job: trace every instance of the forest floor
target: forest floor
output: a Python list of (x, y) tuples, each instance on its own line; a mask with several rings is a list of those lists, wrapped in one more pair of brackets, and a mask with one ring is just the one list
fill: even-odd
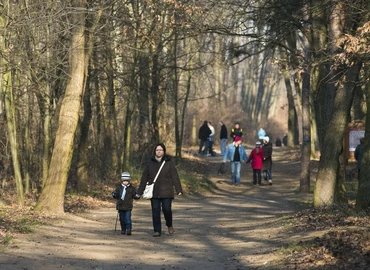
[[(175, 231), (174, 235), (167, 235), (164, 223), (162, 237), (152, 237), (150, 201), (136, 200), (132, 215), (133, 223), (133, 232), (132, 236), (120, 235), (118, 227), (115, 232), (116, 213), (115, 206), (113, 201), (103, 207), (80, 214), (68, 214), (45, 225), (39, 226), (31, 233), (17, 234), (11, 242), (0, 251), (0, 270), (25, 269), (100, 269), (104, 270), (123, 269), (252, 269), (370, 269), (370, 244), (369, 215), (354, 215), (350, 208), (335, 208), (328, 210), (316, 210), (311, 208), (312, 194), (302, 195), (298, 193), (300, 165), (297, 151), (280, 148), (275, 148), (274, 152), (273, 185), (253, 186), (252, 181), (252, 171), (249, 164), (242, 164), (241, 186), (232, 186), (229, 179), (229, 170), (225, 175), (217, 176), (217, 170), (221, 161), (220, 157), (204, 157), (196, 158), (204, 172), (215, 185), (215, 189), (200, 195), (185, 195), (176, 197), (173, 203), (174, 225)], [(313, 162), (312, 179), (317, 171)]]

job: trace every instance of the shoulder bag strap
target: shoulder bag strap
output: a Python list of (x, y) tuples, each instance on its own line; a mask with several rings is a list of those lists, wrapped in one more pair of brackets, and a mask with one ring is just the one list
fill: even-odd
[(158, 177), (161, 170), (165, 163), (165, 161), (163, 161), (163, 162), (157, 173), (153, 182), (153, 184), (156, 182), (157, 178)]

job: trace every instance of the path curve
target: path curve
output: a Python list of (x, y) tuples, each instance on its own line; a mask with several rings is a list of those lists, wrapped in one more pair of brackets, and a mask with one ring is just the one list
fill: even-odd
[(122, 236), (114, 231), (116, 212), (114, 206), (92, 211), (81, 216), (66, 215), (64, 219), (57, 224), (39, 227), (33, 234), (17, 236), (14, 244), (4, 253), (0, 253), (0, 269), (6, 270), (21, 269), (54, 269), (58, 268), (75, 269), (100, 269), (104, 270), (123, 269), (242, 269), (277, 269), (270, 264), (277, 256), (274, 252), (282, 246), (287, 246), (292, 239), (284, 236), (284, 224), (280, 218), (298, 209), (299, 195), (294, 192), (299, 185), (299, 164), (284, 160), (288, 150), (274, 149), (273, 185), (256, 186), (252, 185), (252, 171), (249, 165), (243, 163), (241, 186), (232, 186), (228, 176), (216, 176), (216, 170), (221, 161), (220, 157), (203, 157), (209, 164), (211, 180), (216, 183), (217, 189), (203, 196), (186, 196), (176, 197), (173, 204), (175, 235), (165, 234), (157, 238), (152, 237), (150, 202), (143, 200), (136, 201), (133, 216), (133, 236)]

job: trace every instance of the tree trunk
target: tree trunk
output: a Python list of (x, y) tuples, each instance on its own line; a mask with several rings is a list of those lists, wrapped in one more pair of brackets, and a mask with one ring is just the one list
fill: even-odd
[(339, 198), (336, 193), (337, 189), (337, 176), (339, 169), (339, 157), (342, 152), (342, 143), (349, 119), (350, 111), (354, 95), (355, 83), (358, 77), (361, 67), (360, 65), (356, 65), (347, 71), (344, 77), (345, 84), (338, 88), (334, 103), (332, 115), (328, 124), (326, 134), (324, 138), (315, 189), (314, 198), (314, 206), (316, 207), (329, 206), (334, 204)]
[(5, 101), (6, 120), (7, 124), (8, 134), (10, 145), (14, 176), (16, 185), (18, 205), (23, 206), (24, 200), (24, 192), (21, 173), (21, 169), (19, 157), (18, 153), (19, 149), (19, 145), (17, 141), (16, 121), (16, 115), (15, 110), (16, 104), (15, 106), (13, 96), (12, 77), (12, 73), (9, 69), (3, 76), (3, 82)]
[[(179, 105), (178, 93), (179, 89), (179, 77), (177, 67), (177, 55), (178, 37), (177, 30), (175, 26), (174, 31), (173, 53), (174, 57), (173, 62), (174, 60), (173, 81), (173, 97), (174, 109), (175, 137), (175, 156), (180, 157), (181, 157), (181, 144), (179, 119), (179, 115), (178, 111)], [(174, 15), (175, 22), (176, 24), (176, 12)]]
[(302, 75), (302, 127), (303, 135), (301, 149), (301, 165), (300, 188), (300, 193), (309, 193), (310, 189), (310, 167), (311, 149), (310, 116), (309, 92), (310, 90), (310, 74), (311, 70), (310, 65), (310, 58), (311, 57), (307, 56), (307, 62)]
[(287, 145), (289, 146), (293, 146), (294, 144), (294, 135), (296, 131), (297, 129), (298, 131), (297, 124), (297, 113), (295, 107), (293, 92), (293, 91), (290, 78), (292, 78), (291, 77), (288, 71), (284, 73), (284, 79), (287, 92), (287, 96), (288, 104), (287, 108), (288, 110), (288, 140)]
[(80, 192), (88, 192), (88, 179), (89, 173), (88, 175), (89, 167), (89, 139), (88, 141), (89, 128), (92, 117), (92, 111), (90, 97), (90, 89), (89, 80), (87, 80), (86, 89), (83, 99), (83, 112), (84, 112), (80, 126), (80, 135), (78, 151), (77, 172), (77, 190)]
[(123, 166), (122, 171), (128, 171), (130, 168), (131, 150), (130, 152), (131, 140), (131, 123), (132, 123), (131, 119), (132, 115), (131, 100), (131, 95), (130, 95), (126, 103), (126, 107), (125, 122), (124, 127), (125, 125), (123, 140), (124, 148), (122, 153), (122, 157), (123, 161), (122, 162)]
[[(19, 151), (19, 146), (17, 140), (16, 121), (16, 105), (13, 97), (12, 70), (7, 59), (11, 58), (11, 49), (7, 47), (8, 44), (6, 35), (7, 31), (2, 31), (0, 35), (0, 50), (2, 55), (0, 64), (0, 68), (2, 68), (1, 83), (0, 82), (1, 90), (4, 95), (4, 101), (6, 116), (6, 120), (8, 135), (10, 146), (13, 167), (13, 171), (16, 185), (17, 195), (17, 200), (19, 205), (23, 207), (24, 199), (24, 193), (21, 172), (21, 167), (18, 153)], [(10, 17), (9, 14), (0, 14), (0, 28), (1, 28), (6, 30), (7, 18)], [(9, 12), (9, 1), (6, 1), (1, 8), (5, 11), (4, 13)]]
[[(106, 109), (107, 115), (106, 119), (107, 123), (106, 129), (107, 131), (106, 135), (108, 138), (109, 144), (105, 145), (106, 155), (109, 155), (109, 159), (111, 162), (111, 164), (106, 164), (110, 166), (109, 167), (117, 169), (119, 168), (119, 160), (117, 151), (118, 149), (117, 145), (116, 118), (117, 120), (116, 113), (116, 101), (115, 99), (117, 94), (114, 83), (114, 75), (113, 64), (114, 52), (111, 48), (107, 48), (106, 52), (107, 58), (107, 63), (106, 70), (108, 82), (107, 81), (108, 87), (107, 99), (106, 104), (108, 105)], [(108, 44), (113, 43), (109, 42)]]
[(25, 118), (23, 122), (24, 130), (24, 151), (23, 164), (24, 186), (24, 192), (25, 194), (29, 194), (31, 190), (30, 164), (31, 154), (31, 150), (32, 146), (31, 141), (31, 122), (30, 124), (31, 114), (30, 105), (31, 103), (30, 98), (30, 94), (31, 93), (27, 92), (25, 97), (26, 103), (25, 101), (26, 113)]
[[(356, 199), (356, 209), (367, 209), (370, 205), (370, 135), (369, 137), (370, 131), (370, 115), (369, 110), (366, 116), (366, 120), (365, 133), (366, 135), (364, 141), (363, 155), (361, 165), (360, 164), (361, 171), (359, 179), (358, 187), (358, 191)], [(366, 102), (367, 108), (370, 108), (370, 83), (367, 83), (364, 88), (366, 93)], [(365, 73), (365, 78), (369, 78), (370, 72), (368, 69)]]
[[(304, 54), (303, 66), (302, 81), (302, 131), (303, 135), (301, 147), (301, 164), (300, 187), (300, 193), (309, 193), (310, 189), (310, 163), (311, 153), (310, 114), (310, 104), (309, 100), (310, 94), (311, 66), (312, 57), (311, 48), (312, 39), (311, 32), (311, 28), (310, 24), (304, 24), (305, 29), (304, 35), (302, 39)], [(303, 11), (304, 15), (304, 20), (306, 21), (310, 20), (310, 16), (308, 4), (306, 5)]]
[(69, 79), (66, 86), (66, 91), (61, 106), (56, 137), (50, 164), (49, 173), (40, 197), (34, 210), (42, 211), (49, 213), (64, 213), (64, 197), (74, 146), (74, 140), (75, 134), (78, 124), (79, 115), (83, 90), (85, 66), (85, 29), (84, 25), (85, 21), (85, 13), (80, 10), (85, 8), (85, 0), (73, 0), (71, 5), (79, 10), (76, 12), (72, 13), (73, 32), (70, 49), (69, 62)]
[(89, 32), (88, 40), (86, 41), (88, 50), (85, 56), (85, 74), (89, 75), (84, 77), (84, 81), (83, 88), (85, 91), (83, 99), (83, 116), (80, 127), (81, 132), (80, 137), (78, 150), (77, 173), (77, 190), (80, 192), (88, 192), (89, 166), (89, 142), (88, 137), (89, 133), (89, 129), (92, 117), (91, 94), (91, 90), (90, 79), (92, 76), (91, 72), (89, 62), (91, 58), (93, 50), (93, 35), (100, 19), (102, 12), (99, 10), (96, 17), (94, 22), (88, 32)]
[(159, 53), (161, 50), (158, 49), (154, 54), (153, 57), (152, 78), (151, 93), (152, 106), (151, 119), (152, 135), (150, 144), (153, 145), (157, 142), (159, 141), (159, 132), (158, 121), (159, 99), (159, 86), (160, 82)]
[[(287, 133), (288, 137), (288, 141), (287, 145), (292, 148), (294, 145), (301, 144), (301, 140), (303, 137), (302, 116), (301, 99), (302, 101), (301, 89), (297, 79), (298, 75), (286, 73), (284, 77), (285, 77), (285, 84), (287, 89), (288, 95), (288, 108), (289, 112), (288, 117), (288, 131)], [(288, 58), (286, 55), (289, 66), (289, 70), (296, 70), (299, 66), (299, 62), (297, 58), (297, 54), (296, 35), (295, 31), (288, 36), (288, 37), (286, 42), (291, 52)]]

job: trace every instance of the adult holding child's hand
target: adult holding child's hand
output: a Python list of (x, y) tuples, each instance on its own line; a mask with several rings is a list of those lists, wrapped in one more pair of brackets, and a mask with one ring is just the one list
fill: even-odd
[(166, 154), (166, 148), (163, 143), (159, 143), (154, 147), (154, 152), (142, 174), (140, 185), (137, 192), (139, 197), (142, 195), (147, 183), (151, 184), (156, 179), (154, 186), (153, 195), (151, 199), (152, 216), (154, 233), (153, 236), (157, 237), (161, 236), (162, 231), (161, 224), (161, 209), (163, 212), (169, 234), (173, 234), (174, 232), (172, 217), (172, 201), (174, 198), (174, 187), (178, 196), (181, 196), (183, 192), (181, 184), (175, 164), (170, 156)]

